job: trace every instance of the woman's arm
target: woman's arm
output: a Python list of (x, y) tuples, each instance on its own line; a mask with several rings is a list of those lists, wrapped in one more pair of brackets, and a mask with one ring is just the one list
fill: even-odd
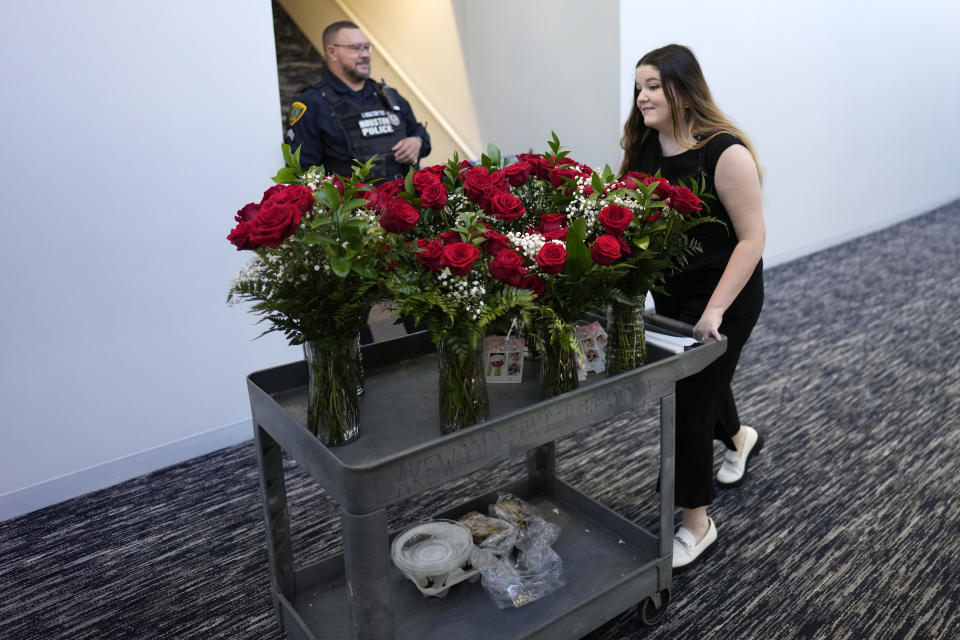
[(745, 146), (737, 144), (726, 148), (718, 159), (714, 181), (719, 199), (729, 214), (737, 240), (733, 253), (701, 317), (693, 329), (693, 336), (699, 338), (712, 337), (720, 341), (719, 328), (725, 312), (743, 289), (751, 276), (762, 255), (765, 242), (765, 226), (762, 207), (762, 194), (757, 168), (752, 156)]

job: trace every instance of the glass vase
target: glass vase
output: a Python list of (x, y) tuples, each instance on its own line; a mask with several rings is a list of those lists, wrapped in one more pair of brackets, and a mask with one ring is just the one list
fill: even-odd
[(575, 334), (575, 329), (573, 325), (568, 325), (561, 331), (555, 332), (545, 336), (541, 343), (539, 379), (540, 396), (545, 399), (579, 388), (579, 349)]
[(440, 340), (437, 344), (439, 380), (439, 418), (442, 433), (447, 434), (487, 420), (489, 416), (489, 402), (483, 365), (482, 352), (483, 340), (478, 340), (475, 345), (458, 341)]
[(364, 388), (361, 374), (359, 340), (355, 337), (333, 343), (309, 341), (303, 344), (309, 374), (307, 408), (307, 429), (326, 446), (336, 446), (345, 444), (359, 437), (360, 433), (358, 393)]
[(607, 375), (616, 375), (644, 365), (647, 359), (643, 315), (645, 304), (646, 292), (635, 297), (628, 303), (615, 302), (610, 305), (607, 315), (606, 371)]

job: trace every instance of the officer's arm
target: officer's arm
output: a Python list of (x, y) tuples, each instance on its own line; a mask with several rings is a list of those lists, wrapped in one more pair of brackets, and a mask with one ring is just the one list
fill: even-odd
[(311, 166), (319, 166), (323, 164), (322, 141), (322, 133), (317, 123), (317, 118), (320, 110), (317, 104), (299, 100), (292, 103), (288, 116), (288, 125), (285, 135), (285, 143), (289, 144), (294, 151), (300, 146), (300, 163), (302, 168), (306, 169)]
[(416, 120), (412, 108), (407, 100), (401, 96), (398, 92), (394, 92), (400, 107), (400, 117), (404, 122), (408, 137), (409, 136), (420, 138), (422, 144), (419, 153), (420, 158), (427, 156), (431, 150), (431, 146), (430, 137), (426, 130), (425, 126)]

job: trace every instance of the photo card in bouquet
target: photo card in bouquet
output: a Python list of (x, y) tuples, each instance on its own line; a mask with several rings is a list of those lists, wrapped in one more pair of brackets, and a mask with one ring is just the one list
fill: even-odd
[(484, 364), (487, 383), (521, 383), (524, 359), (524, 339), (511, 336), (486, 336), (484, 348)]
[(578, 326), (576, 330), (576, 335), (581, 351), (581, 362), (585, 372), (603, 373), (605, 369), (605, 348), (607, 340), (606, 332), (600, 323), (595, 321), (589, 324)]

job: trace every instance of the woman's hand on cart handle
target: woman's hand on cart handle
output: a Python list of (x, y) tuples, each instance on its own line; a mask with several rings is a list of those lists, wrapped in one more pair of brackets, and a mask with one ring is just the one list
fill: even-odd
[(719, 328), (722, 322), (722, 312), (712, 310), (708, 308), (703, 313), (701, 317), (692, 330), (692, 336), (700, 342), (706, 341), (710, 337), (714, 338), (717, 342), (721, 342), (721, 336), (719, 332)]

